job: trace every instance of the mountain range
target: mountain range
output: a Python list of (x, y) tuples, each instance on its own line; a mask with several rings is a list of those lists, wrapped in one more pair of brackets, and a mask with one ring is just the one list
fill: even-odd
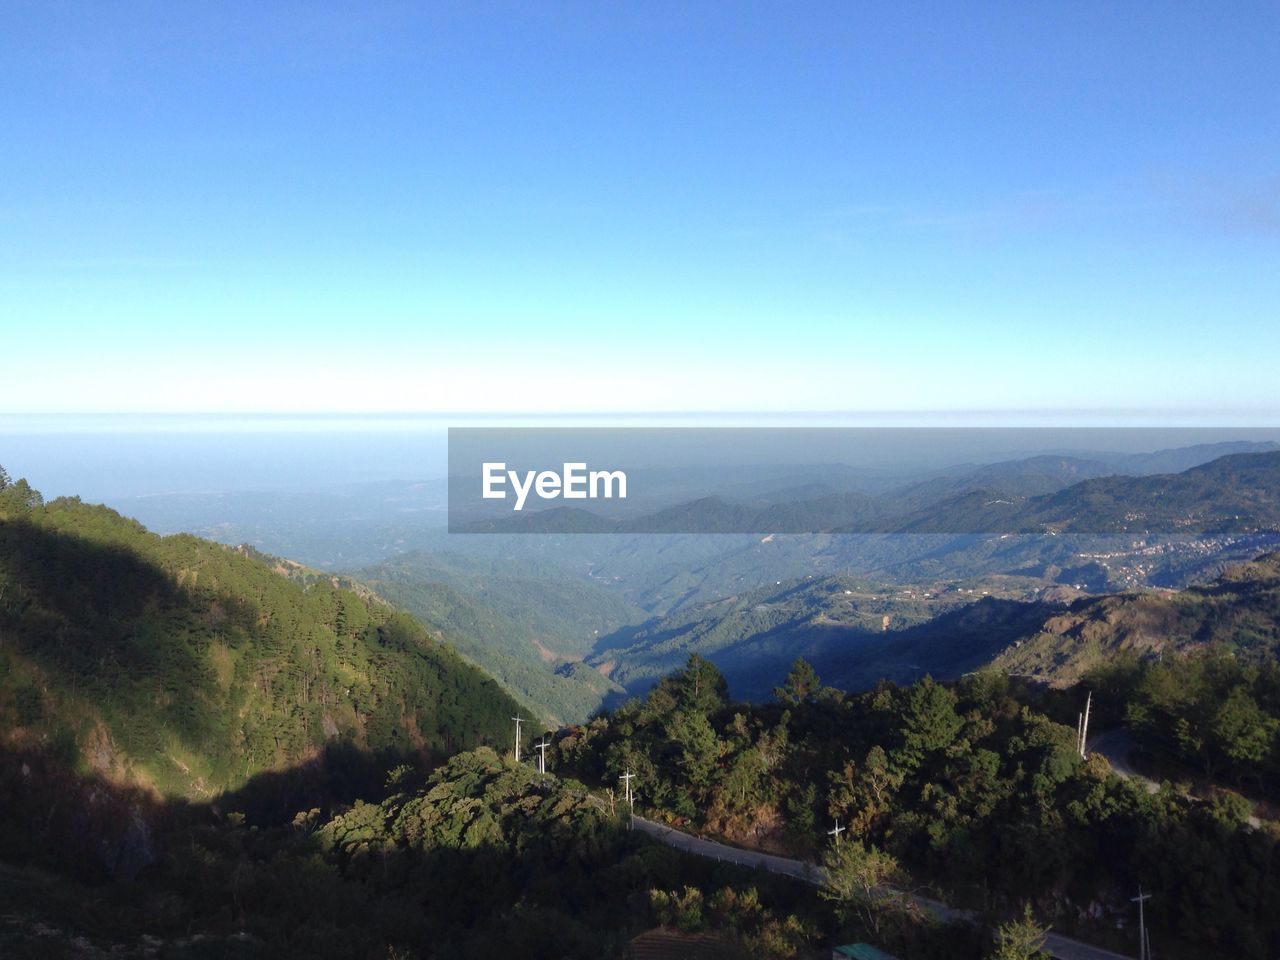
[[(1280, 525), (1280, 451), (1268, 449), (1264, 452), (1231, 453), (1175, 473), (1134, 476), (1117, 475), (1103, 463), (1070, 458), (1041, 457), (983, 467), (961, 476), (938, 478), (877, 495), (853, 491), (820, 493), (805, 487), (803, 499), (736, 501), (712, 494), (637, 517), (619, 518), (601, 516), (581, 508), (560, 507), (480, 521), (461, 527), (464, 533), (650, 534), (655, 533), (781, 533), (941, 534), (1024, 533), (1134, 534), (1251, 532)], [(1177, 458), (1167, 451), (1155, 462), (1166, 463), (1193, 459), (1204, 450)]]

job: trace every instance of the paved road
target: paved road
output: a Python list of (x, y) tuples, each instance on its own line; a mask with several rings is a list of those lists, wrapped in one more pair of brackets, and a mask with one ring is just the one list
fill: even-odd
[(1087, 752), (1101, 754), (1109, 763), (1113, 771), (1123, 778), (1135, 780), (1144, 784), (1150, 794), (1157, 793), (1160, 787), (1158, 783), (1138, 773), (1132, 766), (1131, 758), (1136, 746), (1132, 733), (1129, 729), (1121, 727), (1103, 734), (1090, 741), (1087, 746)]
[[(706, 857), (793, 877), (815, 885), (822, 884), (823, 869), (815, 864), (744, 849), (693, 836), (637, 816), (634, 827), (672, 847)], [(1046, 937), (1045, 946), (1057, 960), (1131, 960), (1131, 958), (1051, 933)], [(941, 902), (913, 894), (907, 894), (913, 903), (944, 923), (961, 922), (972, 918), (972, 912), (952, 908)]]

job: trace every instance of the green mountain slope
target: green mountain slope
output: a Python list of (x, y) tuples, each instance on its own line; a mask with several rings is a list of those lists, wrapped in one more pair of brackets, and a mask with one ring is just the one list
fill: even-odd
[(189, 535), (160, 537), (106, 508), (64, 498), (46, 505), (11, 486), (0, 492), (0, 747), (58, 755), (82, 773), (196, 799), (234, 788), (257, 773), (300, 765), (331, 744), (347, 744), (369, 753), (442, 755), (484, 743), (505, 742), (517, 704), (491, 679), (431, 638), (420, 623), (380, 602), (322, 581), (305, 588), (254, 557)]

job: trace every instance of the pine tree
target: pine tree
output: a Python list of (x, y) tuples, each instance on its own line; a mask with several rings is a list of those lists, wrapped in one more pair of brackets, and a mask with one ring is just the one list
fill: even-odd
[(1048, 928), (1036, 924), (1029, 905), (1024, 905), (1023, 919), (1010, 921), (1000, 926), (995, 934), (993, 951), (988, 954), (988, 960), (1049, 960), (1050, 954), (1043, 949)]

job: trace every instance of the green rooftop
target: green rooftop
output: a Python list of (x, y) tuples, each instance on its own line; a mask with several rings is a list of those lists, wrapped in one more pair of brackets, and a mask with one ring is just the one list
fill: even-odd
[(850, 958), (850, 960), (895, 960), (897, 959), (873, 946), (863, 943), (854, 943), (833, 948), (833, 958)]

